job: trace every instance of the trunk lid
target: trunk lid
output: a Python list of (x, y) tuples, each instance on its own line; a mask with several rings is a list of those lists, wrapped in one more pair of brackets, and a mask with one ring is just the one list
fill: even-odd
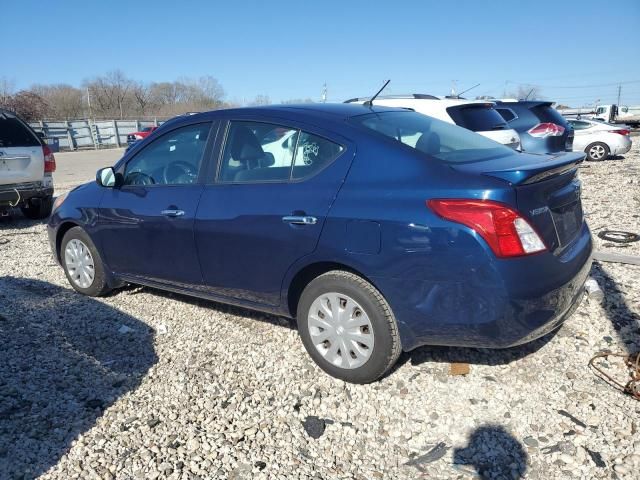
[(575, 239), (581, 228), (584, 221), (581, 200), (581, 184), (577, 177), (577, 167), (584, 159), (584, 153), (575, 152), (552, 155), (544, 155), (522, 154), (480, 162), (456, 165), (452, 168), (469, 173), (475, 173), (499, 179), (509, 183), (516, 191), (517, 210), (532, 224), (551, 252), (561, 251)]

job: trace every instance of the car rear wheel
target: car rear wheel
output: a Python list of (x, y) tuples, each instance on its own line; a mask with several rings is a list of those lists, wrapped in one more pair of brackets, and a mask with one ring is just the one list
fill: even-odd
[(49, 217), (51, 213), (53, 204), (53, 196), (48, 196), (44, 197), (27, 200), (25, 204), (21, 206), (21, 210), (24, 216), (30, 219), (36, 220), (39, 219), (45, 219)]
[(90, 238), (82, 228), (78, 227), (74, 227), (65, 233), (62, 241), (60, 254), (61, 262), (68, 280), (72, 287), (79, 292), (92, 297), (104, 295), (110, 291), (106, 281), (103, 263), (93, 243)]
[(588, 145), (584, 152), (587, 154), (587, 159), (591, 161), (598, 161), (605, 160), (609, 156), (610, 152), (609, 146), (601, 142), (595, 142), (589, 145)]
[(388, 304), (379, 291), (367, 281), (352, 273), (343, 271), (331, 271), (320, 276), (309, 283), (302, 293), (298, 306), (297, 315), (298, 328), (303, 343), (310, 356), (324, 371), (337, 378), (354, 383), (367, 383), (375, 381), (387, 372), (396, 362), (401, 352), (401, 344), (396, 321)]

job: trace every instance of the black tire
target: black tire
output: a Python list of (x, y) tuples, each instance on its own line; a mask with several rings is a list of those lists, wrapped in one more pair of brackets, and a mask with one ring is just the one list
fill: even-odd
[[(73, 227), (65, 233), (60, 246), (60, 260), (68, 280), (72, 287), (78, 292), (88, 296), (95, 297), (102, 296), (111, 291), (111, 288), (107, 285), (103, 262), (94, 244), (91, 239), (81, 227)], [(65, 251), (69, 242), (75, 239), (80, 240), (90, 251), (94, 266), (94, 278), (92, 283), (88, 287), (83, 288), (74, 281), (68, 270), (65, 258)]]
[[(299, 333), (306, 350), (319, 367), (332, 376), (351, 383), (363, 384), (372, 382), (383, 376), (396, 362), (401, 352), (401, 343), (396, 321), (389, 305), (380, 292), (372, 285), (362, 278), (352, 273), (337, 270), (328, 272), (316, 278), (307, 285), (301, 295), (297, 310), (297, 320)], [(347, 295), (357, 302), (366, 313), (369, 318), (373, 330), (374, 342), (372, 351), (367, 361), (362, 365), (356, 368), (341, 368), (326, 360), (312, 342), (308, 323), (310, 310), (314, 301), (322, 295), (330, 292)]]
[[(601, 161), (605, 160), (609, 157), (610, 153), (609, 147), (605, 143), (599, 142), (595, 142), (590, 144), (585, 148), (585, 152), (587, 155), (587, 160), (592, 161)], [(596, 151), (603, 152), (600, 154), (599, 152), (596, 156)]]
[(40, 198), (36, 198), (28, 200), (20, 208), (24, 216), (33, 220), (45, 219), (49, 217), (51, 213), (53, 204), (53, 195)]

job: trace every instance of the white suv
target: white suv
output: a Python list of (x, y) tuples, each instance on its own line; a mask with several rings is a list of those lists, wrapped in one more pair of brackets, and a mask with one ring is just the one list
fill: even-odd
[[(494, 103), (481, 100), (469, 100), (457, 98), (439, 97), (423, 94), (410, 94), (406, 95), (393, 95), (377, 97), (373, 102), (374, 105), (405, 108), (409, 108), (415, 111), (462, 127), (473, 131), (497, 142), (520, 151), (520, 137), (514, 129), (510, 129), (506, 122), (496, 110)], [(369, 100), (368, 98), (356, 98), (345, 101), (345, 103), (363, 103)]]
[(29, 125), (14, 114), (6, 110), (0, 109), (0, 216), (7, 216), (12, 207), (20, 207), (24, 215), (31, 219), (40, 219), (47, 218), (51, 213), (53, 201), (53, 183), (52, 174), (56, 166), (54, 157), (50, 149), (38, 136)]

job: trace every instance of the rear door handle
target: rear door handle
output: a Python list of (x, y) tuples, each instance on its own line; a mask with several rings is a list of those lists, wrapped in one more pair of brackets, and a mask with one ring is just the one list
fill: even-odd
[(286, 216), (282, 218), (283, 222), (291, 224), (300, 225), (315, 225), (317, 222), (317, 218), (312, 216)]
[(183, 210), (173, 209), (171, 209), (161, 210), (161, 214), (168, 217), (177, 217), (184, 216), (185, 212)]

